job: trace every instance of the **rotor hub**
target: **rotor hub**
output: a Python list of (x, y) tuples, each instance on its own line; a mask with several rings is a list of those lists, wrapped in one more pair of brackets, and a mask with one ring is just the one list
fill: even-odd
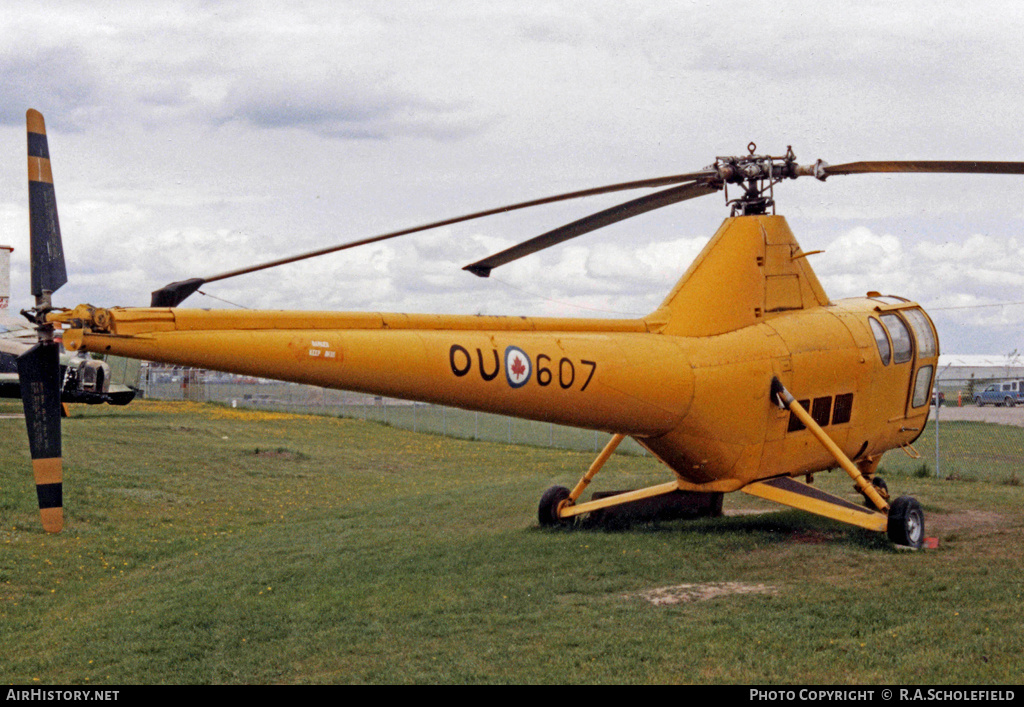
[[(733, 216), (744, 215), (758, 215), (768, 213), (770, 208), (774, 214), (774, 185), (786, 178), (794, 179), (800, 176), (815, 176), (823, 181), (825, 177), (824, 169), (826, 165), (819, 160), (815, 166), (798, 166), (791, 145), (784, 156), (756, 155), (756, 144), (752, 142), (747, 145), (749, 154), (741, 156), (720, 156), (707, 168), (716, 171), (726, 192), (726, 203), (731, 206)], [(744, 189), (743, 196), (730, 200), (728, 194), (728, 184), (738, 184)]]

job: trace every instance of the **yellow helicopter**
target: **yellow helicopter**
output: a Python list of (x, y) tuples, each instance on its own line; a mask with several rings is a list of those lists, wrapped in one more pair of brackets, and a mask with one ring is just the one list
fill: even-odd
[[(1024, 174), (1024, 162), (871, 162), (798, 165), (791, 149), (781, 157), (754, 154), (718, 158), (702, 171), (616, 184), (504, 206), (401, 230), (221, 274), (175, 282), (153, 293), (149, 308), (53, 307), (52, 294), (67, 281), (43, 116), (31, 109), (27, 115), (33, 309), (26, 313), (38, 327), (38, 344), (17, 360), (43, 527), (54, 533), (63, 527), (60, 415), (55, 328), (61, 328), (65, 348), (291, 381), (495, 413), (608, 432), (612, 438), (573, 488), (554, 487), (543, 493), (537, 515), (542, 526), (569, 523), (579, 516), (650, 499), (685, 496), (706, 514), (720, 513), (722, 493), (743, 492), (888, 535), (897, 544), (920, 548), (925, 535), (921, 504), (906, 495), (892, 501), (876, 470), (885, 451), (909, 446), (924, 430), (939, 351), (937, 332), (922, 308), (910, 300), (869, 292), (866, 297), (832, 301), (825, 292), (783, 217), (774, 214), (773, 186), (787, 179), (879, 172), (954, 172)], [(311, 257), (507, 211), (612, 192), (659, 187), (663, 189), (570, 223), (465, 267), (484, 278), (494, 268), (610, 224), (659, 208), (723, 190), (733, 211), (658, 308), (643, 318), (610, 320), (385, 313), (182, 309), (180, 303), (204, 284)], [(624, 437), (632, 437), (666, 465), (670, 480), (648, 488), (581, 499), (588, 485)], [(813, 473), (839, 467), (849, 474), (866, 501), (864, 506), (819, 490), (810, 483)], [(730, 201), (727, 186), (738, 185), (741, 193)]]

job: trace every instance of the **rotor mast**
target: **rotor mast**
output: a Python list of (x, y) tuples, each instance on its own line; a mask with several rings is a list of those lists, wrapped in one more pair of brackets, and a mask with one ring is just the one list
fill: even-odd
[[(792, 147), (788, 146), (784, 157), (755, 154), (757, 148), (753, 141), (748, 146), (748, 155), (717, 157), (715, 163), (708, 168), (715, 171), (725, 190), (726, 202), (731, 208), (731, 216), (764, 215), (770, 210), (774, 216), (774, 185), (787, 178), (792, 179), (802, 176), (814, 176), (823, 182), (827, 176), (828, 164), (820, 160), (811, 165), (798, 165)], [(733, 200), (728, 199), (728, 184), (739, 184), (744, 191), (743, 195)]]

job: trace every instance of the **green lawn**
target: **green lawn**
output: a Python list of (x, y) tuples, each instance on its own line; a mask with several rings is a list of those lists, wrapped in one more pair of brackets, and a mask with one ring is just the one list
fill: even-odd
[[(22, 420), (0, 421), (0, 682), (24, 684), (280, 683), (1020, 683), (1024, 664), (1024, 490), (1001, 470), (968, 466), (948, 481), (917, 473), (913, 464), (884, 460), (891, 492), (917, 496), (927, 513), (927, 534), (940, 538), (938, 550), (897, 551), (883, 537), (735, 494), (726, 498), (727, 518), (643, 526), (623, 531), (538, 529), (536, 501), (551, 484), (571, 486), (591, 462), (590, 453), (452, 439), (353, 420), (236, 411), (221, 406), (140, 402), (124, 408), (78, 408), (65, 425), (65, 532), (51, 537), (40, 530)], [(616, 455), (594, 483), (594, 490), (660, 483), (670, 478), (651, 457)], [(681, 585), (708, 599), (655, 606), (641, 593)], [(815, 483), (838, 494), (852, 493), (849, 478), (839, 472), (816, 477)], [(966, 431), (982, 449), (991, 425)]]

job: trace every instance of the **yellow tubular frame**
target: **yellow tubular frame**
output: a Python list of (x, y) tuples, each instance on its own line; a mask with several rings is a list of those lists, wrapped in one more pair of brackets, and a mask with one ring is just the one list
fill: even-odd
[(603, 466), (624, 439), (625, 435), (619, 434), (615, 434), (607, 444), (585, 474), (570, 493), (569, 499), (570, 503), (575, 503), (597, 473)]
[(606, 497), (576, 505), (576, 501), (588, 486), (594, 477), (611, 456), (626, 436), (622, 434), (615, 434), (609, 441), (571, 492), (569, 497), (560, 503), (557, 512), (559, 518), (565, 519), (600, 509), (624, 504), (629, 502), (667, 494), (679, 490), (679, 483), (675, 481), (655, 486)]
[(872, 483), (867, 480), (858, 468), (844, 453), (784, 386), (775, 378), (773, 382), (773, 390), (782, 402), (805, 426), (826, 449), (853, 480), (859, 490), (883, 513), (888, 511), (889, 505), (876, 489)]

